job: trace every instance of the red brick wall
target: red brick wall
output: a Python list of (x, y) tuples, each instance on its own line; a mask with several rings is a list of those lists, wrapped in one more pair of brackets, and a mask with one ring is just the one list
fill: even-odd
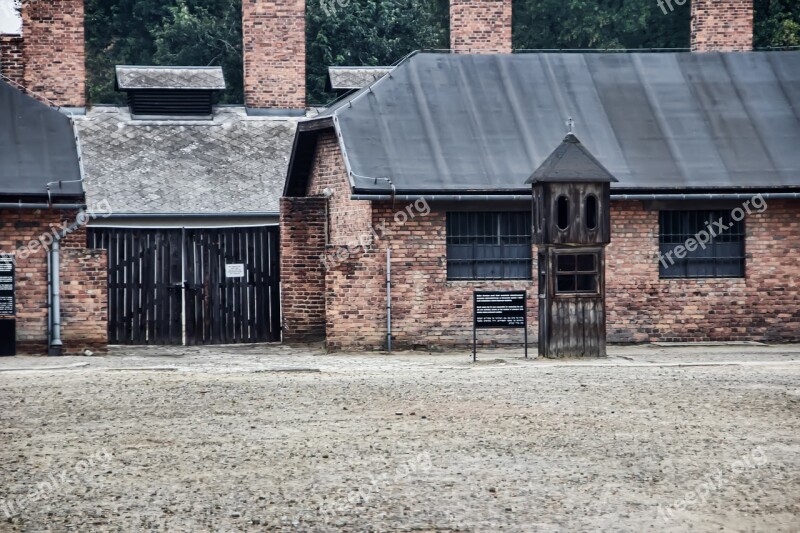
[(332, 189), (333, 194), (328, 200), (328, 245), (354, 245), (370, 237), (370, 230), (372, 219), (370, 202), (350, 200), (351, 193), (347, 174), (335, 134), (331, 132), (326, 132), (319, 135), (313, 160), (307, 192), (308, 196), (321, 196), (326, 188)]
[(107, 328), (108, 312), (107, 275), (108, 259), (106, 250), (86, 248), (86, 236), (87, 226), (83, 225), (63, 239), (60, 258), (62, 339), (65, 353), (81, 353), (86, 349), (99, 353), (106, 352), (108, 343)]
[(452, 50), (460, 52), (485, 53), (510, 53), (512, 49), (512, 0), (450, 0), (450, 46)]
[(280, 261), (283, 328), (283, 342), (297, 342), (322, 340), (325, 333), (325, 285), (324, 268), (322, 260), (325, 247), (325, 200), (321, 198), (301, 198), (281, 198), (280, 236), (281, 248)]
[(84, 0), (33, 0), (24, 4), (22, 12), (23, 25), (25, 68), (25, 86), (34, 96), (43, 97), (56, 105), (68, 107), (85, 107)]
[(23, 56), (24, 48), (24, 41), (22, 37), (17, 35), (0, 35), (0, 74), (14, 82), (20, 85), (24, 85), (24, 60)]
[(753, 49), (753, 0), (691, 0), (691, 49), (698, 52), (711, 51), (748, 51)]
[(243, 0), (243, 47), (245, 98), (245, 105), (249, 108), (268, 108), (305, 110), (305, 0)]
[[(61, 254), (62, 338), (68, 353), (80, 353), (85, 347), (95, 351), (104, 349), (107, 341), (106, 310), (107, 306), (106, 269), (106, 252), (101, 250), (88, 250), (84, 247), (85, 239), (85, 229), (70, 235), (63, 241)], [(16, 258), (17, 334), (18, 347), (21, 352), (36, 353), (47, 353), (47, 251), (38, 243), (24, 256), (18, 253)], [(74, 222), (76, 213), (39, 210), (0, 210), (0, 252), (11, 253), (27, 246), (60, 225), (62, 218)]]
[(796, 259), (800, 253), (800, 201), (768, 201), (767, 209), (762, 213), (753, 213), (746, 218), (746, 277), (739, 279), (710, 278), (706, 279), (658, 279), (658, 211), (647, 211), (637, 202), (614, 203), (612, 213), (612, 241), (607, 250), (607, 315), (609, 342), (757, 340), (762, 341), (800, 341), (800, 268)]
[[(291, 203), (290, 218), (282, 214), (282, 275), (285, 283), (294, 283), (302, 297), (297, 305), (284, 294), (284, 316), (300, 324), (304, 320), (314, 324), (313, 334), (318, 338), (323, 324), (329, 350), (384, 349), (386, 342), (386, 248), (392, 248), (392, 320), (395, 347), (437, 348), (471, 343), (472, 297), (473, 290), (528, 290), (530, 341), (537, 337), (536, 252), (533, 247), (532, 281), (492, 282), (446, 281), (445, 210), (433, 210), (427, 215), (417, 213), (415, 217), (397, 216), (407, 205), (376, 201), (371, 208), (371, 226), (377, 234), (367, 247), (347, 246), (364, 227), (364, 220), (352, 224), (355, 215), (338, 221), (343, 227), (330, 229), (339, 242), (324, 247), (324, 200), (320, 198), (283, 199)], [(800, 223), (800, 201), (769, 201), (764, 213), (753, 212), (746, 218), (746, 278), (738, 279), (661, 280), (658, 273), (658, 211), (646, 211), (640, 202), (612, 202), (612, 241), (607, 250), (607, 318), (609, 342), (691, 341), (726, 340), (800, 341)], [(328, 141), (322, 144), (312, 170), (309, 191), (316, 192), (327, 186), (335, 190), (334, 198), (341, 197), (338, 208), (363, 215), (359, 202), (350, 201), (339, 149)], [(485, 331), (479, 333), (481, 344), (519, 344), (522, 332), (514, 330)], [(325, 270), (315, 258), (324, 250), (330, 262)], [(295, 339), (302, 340), (303, 328), (296, 328)], [(324, 302), (316, 297), (324, 286)]]
[[(406, 204), (375, 203), (373, 224), (386, 229), (386, 234), (377, 241), (377, 250), (355, 267), (348, 267), (363, 274), (361, 280), (356, 276), (345, 276), (342, 284), (349, 293), (343, 303), (350, 304), (349, 316), (354, 316), (359, 303), (355, 296), (358, 284), (367, 285), (370, 291), (362, 308), (363, 331), (348, 331), (349, 326), (344, 324), (337, 330), (329, 326), (328, 331), (335, 333), (331, 343), (336, 348), (344, 348), (356, 338), (360, 344), (375, 339), (374, 347), (385, 347), (386, 319), (385, 264), (387, 246), (392, 248), (391, 274), (392, 288), (392, 326), (394, 343), (399, 348), (415, 348), (437, 349), (444, 346), (469, 345), (472, 341), (472, 299), (474, 290), (528, 290), (529, 340), (535, 342), (537, 327), (537, 301), (534, 280), (502, 281), (447, 281), (445, 229), (446, 211), (432, 210), (427, 214), (413, 206), (410, 211), (415, 217), (397, 214), (406, 211)], [(480, 345), (522, 344), (522, 330), (498, 330), (480, 330), (478, 337)], [(532, 278), (536, 268), (535, 263), (532, 268)]]

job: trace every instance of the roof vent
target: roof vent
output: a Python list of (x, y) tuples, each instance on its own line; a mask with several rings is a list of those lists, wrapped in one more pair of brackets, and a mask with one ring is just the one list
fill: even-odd
[(211, 119), (213, 115), (212, 106), (213, 91), (225, 90), (226, 85), (221, 67), (165, 67), (143, 66), (116, 66), (116, 88), (127, 93), (131, 116), (135, 119)]
[(370, 66), (366, 67), (344, 66), (333, 66), (328, 68), (328, 76), (325, 90), (329, 92), (333, 91), (338, 93), (341, 96), (356, 91), (373, 83), (392, 71), (394, 67), (386, 66)]

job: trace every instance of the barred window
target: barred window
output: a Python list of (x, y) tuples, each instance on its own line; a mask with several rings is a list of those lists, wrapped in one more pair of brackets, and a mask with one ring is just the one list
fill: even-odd
[(531, 255), (531, 214), (527, 212), (451, 212), (447, 214), (446, 229), (447, 255), (447, 279), (452, 280), (523, 279), (531, 279), (532, 260)]
[(729, 210), (690, 210), (685, 211), (660, 211), (659, 246), (660, 250), (659, 265), (660, 278), (744, 277), (745, 261), (745, 236), (743, 220), (734, 221)]

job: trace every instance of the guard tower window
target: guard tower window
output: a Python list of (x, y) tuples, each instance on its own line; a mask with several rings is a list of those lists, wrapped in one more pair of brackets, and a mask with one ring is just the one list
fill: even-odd
[(560, 195), (557, 200), (557, 206), (556, 204), (557, 214), (557, 227), (561, 230), (565, 230), (568, 228), (570, 216), (570, 212), (569, 199), (564, 195)]
[(531, 214), (527, 212), (451, 212), (447, 214), (446, 227), (447, 257), (447, 280), (526, 279), (531, 279), (532, 262), (531, 247)]
[(598, 200), (596, 196), (591, 194), (586, 197), (585, 202), (585, 214), (584, 218), (586, 225), (588, 229), (592, 230), (596, 229), (597, 225), (598, 205)]
[(738, 221), (732, 220), (730, 210), (681, 210), (681, 211), (660, 211), (659, 252), (659, 273), (661, 278), (745, 277), (745, 233), (743, 220)]
[(583, 253), (579, 254), (569, 253), (557, 253), (556, 258), (556, 294), (597, 294), (599, 287), (599, 268), (598, 253)]

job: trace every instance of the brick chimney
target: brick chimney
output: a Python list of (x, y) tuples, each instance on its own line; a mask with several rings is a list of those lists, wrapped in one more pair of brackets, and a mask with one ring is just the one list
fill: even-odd
[(305, 83), (305, 0), (243, 0), (242, 8), (243, 18), (243, 47), (245, 104), (249, 114), (263, 115), (280, 114), (300, 115), (305, 113), (306, 102)]
[(19, 85), (24, 85), (24, 59), (23, 55), (24, 41), (21, 35), (4, 34), (0, 34), (0, 73), (6, 78)]
[(85, 87), (84, 0), (29, 0), (22, 5), (22, 30), (24, 41), (24, 86), (36, 96), (45, 97), (50, 103), (67, 108), (84, 108), (86, 104)]
[(450, 0), (450, 47), (454, 52), (463, 53), (512, 53), (512, 0)]
[(691, 0), (691, 50), (699, 52), (722, 51), (750, 51), (753, 47), (753, 0)]

